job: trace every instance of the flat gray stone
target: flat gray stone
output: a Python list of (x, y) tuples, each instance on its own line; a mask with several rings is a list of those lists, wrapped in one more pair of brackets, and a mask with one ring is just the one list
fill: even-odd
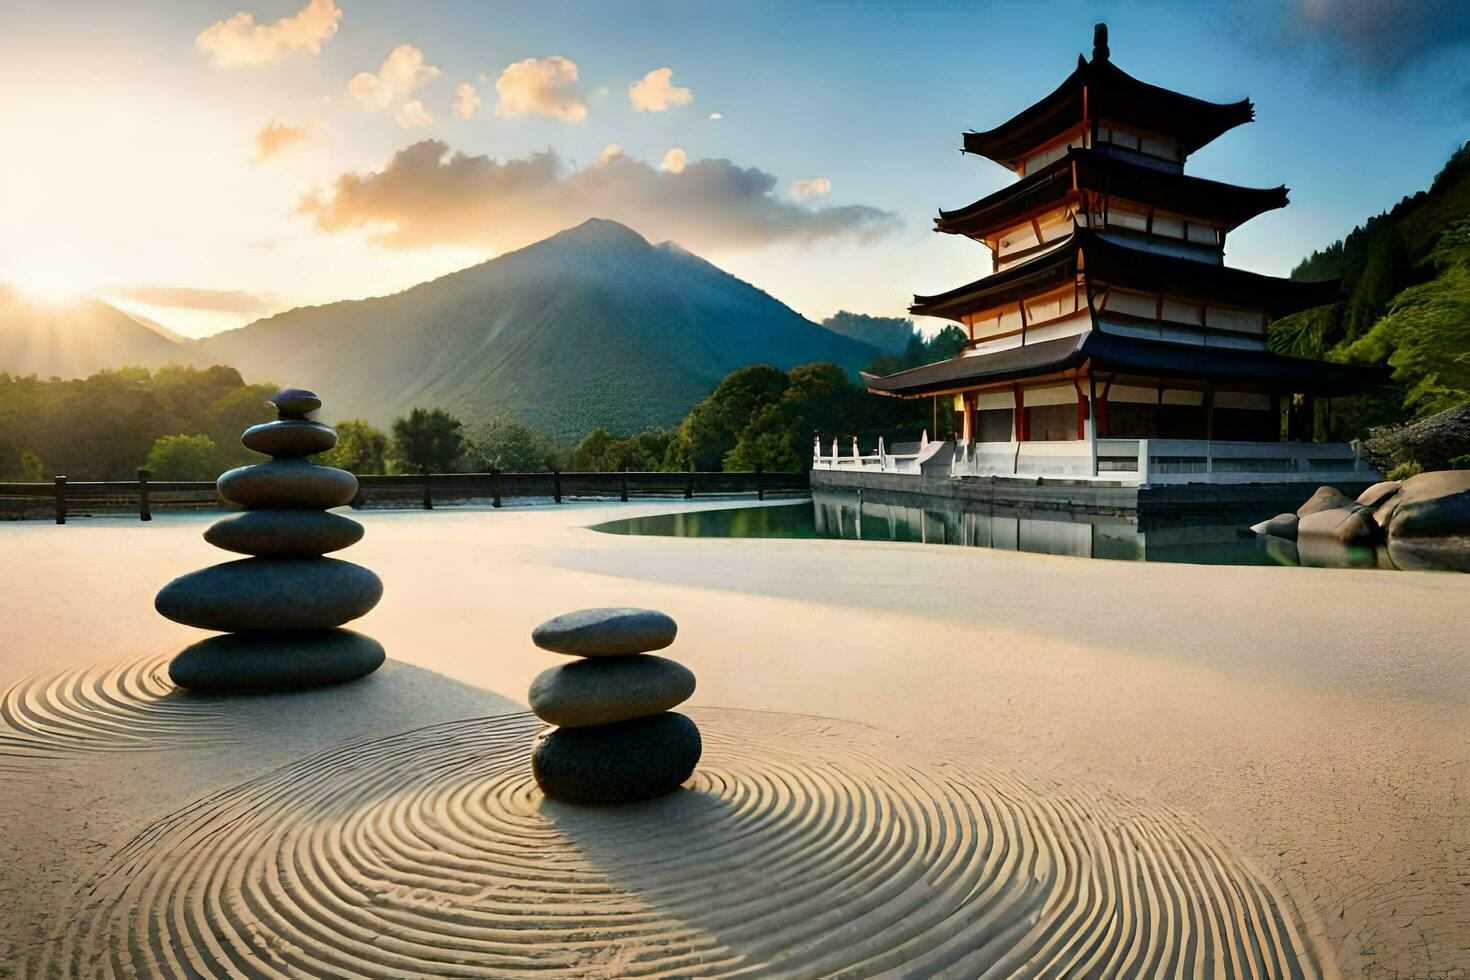
[(647, 652), (664, 648), (672, 644), (677, 632), (677, 625), (671, 617), (659, 611), (638, 608), (606, 607), (584, 609), (560, 615), (541, 624), (532, 633), (533, 642), (538, 646), (555, 652), (584, 657), (620, 656)]
[(304, 420), (279, 420), (252, 426), (245, 431), (241, 438), (242, 444), (252, 451), (278, 458), (292, 458), (309, 456), (332, 449), (337, 444), (338, 436), (335, 430), (329, 426), (316, 422)]
[(360, 566), (330, 558), (261, 558), (243, 559), (205, 568), (174, 579), (157, 594), (154, 607), (160, 614), (173, 621), (203, 629), (230, 632), (329, 629), (365, 615), (382, 597), (382, 583), (373, 572)]
[(266, 557), (304, 557), (317, 556), (349, 547), (359, 541), (365, 533), (362, 524), (340, 515), (319, 511), (291, 510), (252, 510), (216, 521), (204, 533), (203, 538), (209, 543), (224, 550), (242, 554)]
[(375, 671), (386, 660), (383, 646), (369, 637), (345, 629), (300, 632), (233, 634), (211, 637), (185, 648), (169, 663), (169, 676), (175, 684), (192, 692), (234, 694), (304, 689), (337, 684), (361, 678)]
[(355, 475), (340, 469), (314, 464), (301, 459), (271, 461), (232, 469), (221, 475), (217, 482), (217, 491), (224, 500), (250, 508), (323, 510), (349, 503), (357, 494), (358, 484)]
[(321, 408), (321, 400), (315, 393), (304, 389), (290, 388), (282, 388), (270, 400), (277, 408), (280, 419), (300, 419)]
[(589, 805), (625, 804), (664, 795), (678, 789), (692, 774), (703, 750), (699, 730), (689, 718), (677, 713), (667, 712), (643, 718), (607, 725), (554, 729), (538, 737), (532, 750), (532, 770), (537, 783), (547, 796), (570, 803)]
[(567, 727), (609, 724), (661, 713), (681, 704), (691, 696), (696, 686), (695, 675), (684, 666), (666, 658), (641, 654), (619, 657), (601, 657), (574, 661), (547, 669), (535, 678), (530, 687), (529, 704), (534, 714), (550, 724)]

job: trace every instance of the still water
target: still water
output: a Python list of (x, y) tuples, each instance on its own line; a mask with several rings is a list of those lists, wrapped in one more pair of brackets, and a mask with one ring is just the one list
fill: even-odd
[(596, 526), (594, 530), (623, 534), (693, 537), (788, 538), (837, 538), (978, 547), (1088, 558), (1204, 564), (1342, 567), (1393, 567), (1372, 548), (1349, 547), (1333, 542), (1303, 544), (1251, 534), (1241, 523), (1194, 523), (1144, 528), (1125, 518), (1038, 512), (1004, 512), (984, 505), (968, 510), (963, 502), (933, 499), (920, 506), (859, 500), (857, 494), (816, 492), (811, 500), (781, 505), (666, 514), (615, 521)]

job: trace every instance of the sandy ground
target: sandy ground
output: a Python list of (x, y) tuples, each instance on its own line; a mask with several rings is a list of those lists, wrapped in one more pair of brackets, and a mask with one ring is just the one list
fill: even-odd
[[(160, 658), (201, 635), (156, 616), (151, 596), (169, 578), (224, 558), (198, 537), (210, 516), (163, 514), (150, 525), (119, 519), (0, 525), (0, 686), (11, 687), (1, 731), (0, 799), (0, 955), (21, 975), (42, 951), (111, 939), (102, 926), (83, 937), (69, 931), (120, 876), (136, 875), (179, 827), (156, 828), (169, 814), (224, 821), (240, 796), (346, 777), (307, 758), (367, 739), (521, 710), (529, 680), (554, 660), (528, 642), (530, 627), (553, 614), (586, 605), (646, 605), (669, 611), (681, 625), (673, 654), (698, 674), (692, 713), (707, 733), (711, 769), (739, 774), (739, 759), (812, 758), (812, 744), (849, 752), (853, 739), (752, 721), (752, 712), (779, 712), (854, 722), (915, 786), (857, 824), (894, 824), (913, 800), (949, 799), (967, 782), (942, 776), (950, 763), (974, 772), (973, 784), (1023, 786), (1014, 799), (1065, 799), (1079, 840), (1096, 831), (1098, 852), (1120, 854), (1116, 881), (1139, 879), (1137, 909), (1097, 902), (1096, 922), (1134, 922), (1138, 936), (1161, 932), (1134, 856), (1154, 832), (1185, 843), (1158, 845), (1160, 881), (1176, 854), (1204, 854), (1178, 888), (1264, 895), (1191, 930), (1197, 936), (1272, 932), (1250, 916), (1287, 916), (1312, 962), (1300, 972), (1372, 977), (1461, 975), (1470, 959), (1470, 577), (1445, 574), (1108, 562), (984, 550), (870, 542), (634, 538), (586, 529), (601, 520), (688, 507), (677, 503), (358, 513), (368, 537), (342, 556), (376, 570), (387, 587), (380, 607), (352, 626), (383, 641), (392, 661), (371, 679), (333, 691), (222, 703), (158, 702)], [(1110, 959), (989, 964), (998, 973), (1147, 973), (1139, 940)], [(483, 744), (483, 758), (518, 758), (525, 732), (476, 731), (432, 745)], [(696, 922), (719, 950), (760, 944), (727, 924)], [(857, 799), (866, 791), (835, 775), (809, 792), (812, 800)], [(955, 933), (956, 956), (934, 967), (979, 974)], [(1087, 848), (1048, 859), (1042, 831), (1038, 860), (1090, 866)], [(1250, 974), (1227, 950), (1205, 973)], [(58, 972), (108, 972), (96, 962), (47, 961)], [(956, 822), (1005, 838), (986, 813)], [(502, 812), (516, 812), (528, 791), (516, 783)], [(669, 894), (666, 905), (691, 922), (681, 894)], [(824, 972), (816, 956), (790, 972)], [(631, 970), (615, 959), (601, 964), (610, 975)], [(329, 799), (358, 790), (328, 782)], [(942, 849), (907, 857), (926, 867)], [(890, 930), (881, 917), (856, 922)]]

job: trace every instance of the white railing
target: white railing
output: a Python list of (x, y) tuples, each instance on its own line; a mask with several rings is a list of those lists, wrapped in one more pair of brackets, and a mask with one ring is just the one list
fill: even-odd
[(1306, 482), (1377, 479), (1381, 476), (1363, 461), (1356, 446), (1344, 443), (1288, 443), (1153, 439), (1098, 439), (1095, 465), (1091, 443), (1084, 441), (976, 443), (958, 450), (951, 471), (952, 476), (1010, 476), (1084, 480), (1141, 485)]
[[(977, 442), (955, 448), (947, 472), (952, 477), (1004, 477), (1071, 480), (1130, 485), (1278, 483), (1329, 483), (1335, 480), (1358, 482), (1383, 478), (1363, 460), (1356, 444), (1318, 443), (1238, 442), (1160, 439), (1098, 439), (1095, 446), (1088, 440), (1008, 442)], [(849, 454), (842, 455), (835, 439), (830, 455), (823, 455), (819, 439), (814, 448), (813, 469), (839, 469), (917, 475), (948, 443), (930, 442), (925, 432), (918, 453), (888, 453), (881, 438), (876, 453), (863, 456), (854, 437)]]
[(855, 437), (851, 437), (851, 450), (845, 454), (840, 451), (838, 439), (831, 442), (831, 454), (823, 455), (820, 437), (814, 441), (813, 469), (863, 469), (888, 473), (920, 474), (923, 465), (943, 449), (946, 443), (931, 442), (926, 430), (922, 435), (916, 451), (897, 453), (888, 451), (884, 439), (879, 436), (876, 453), (865, 455), (860, 451), (858, 441)]

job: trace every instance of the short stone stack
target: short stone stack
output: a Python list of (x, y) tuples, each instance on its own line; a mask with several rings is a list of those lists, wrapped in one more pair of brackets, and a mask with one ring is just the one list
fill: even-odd
[(629, 608), (595, 608), (564, 614), (542, 624), (533, 631), (532, 640), (542, 648), (581, 659), (543, 671), (530, 686), (529, 703), (536, 716), (557, 727), (539, 736), (532, 751), (532, 768), (537, 783), (548, 797), (576, 804), (601, 805), (629, 803), (664, 795), (677, 789), (693, 772), (702, 752), (700, 733), (691, 719), (670, 710), (688, 699), (695, 690), (695, 677), (687, 668), (669, 659), (648, 654), (671, 645), (678, 629), (672, 618), (658, 611)]
[(251, 556), (189, 573), (168, 583), (155, 598), (156, 611), (175, 622), (227, 634), (199, 641), (179, 653), (170, 664), (170, 678), (181, 687), (199, 692), (234, 693), (316, 687), (356, 679), (374, 671), (385, 661), (384, 649), (373, 639), (338, 627), (369, 612), (381, 598), (383, 584), (370, 569), (322, 556), (359, 542), (365, 530), (358, 522), (326, 511), (348, 503), (357, 495), (357, 479), (344, 470), (312, 463), (307, 457), (329, 450), (338, 442), (335, 430), (308, 417), (322, 405), (315, 393), (285, 388), (272, 397), (279, 420), (250, 427), (240, 440), (250, 450), (272, 457), (270, 461), (233, 469), (218, 477), (217, 492), (226, 501), (246, 508), (244, 513), (223, 518), (204, 531), (205, 541), (224, 550)]

